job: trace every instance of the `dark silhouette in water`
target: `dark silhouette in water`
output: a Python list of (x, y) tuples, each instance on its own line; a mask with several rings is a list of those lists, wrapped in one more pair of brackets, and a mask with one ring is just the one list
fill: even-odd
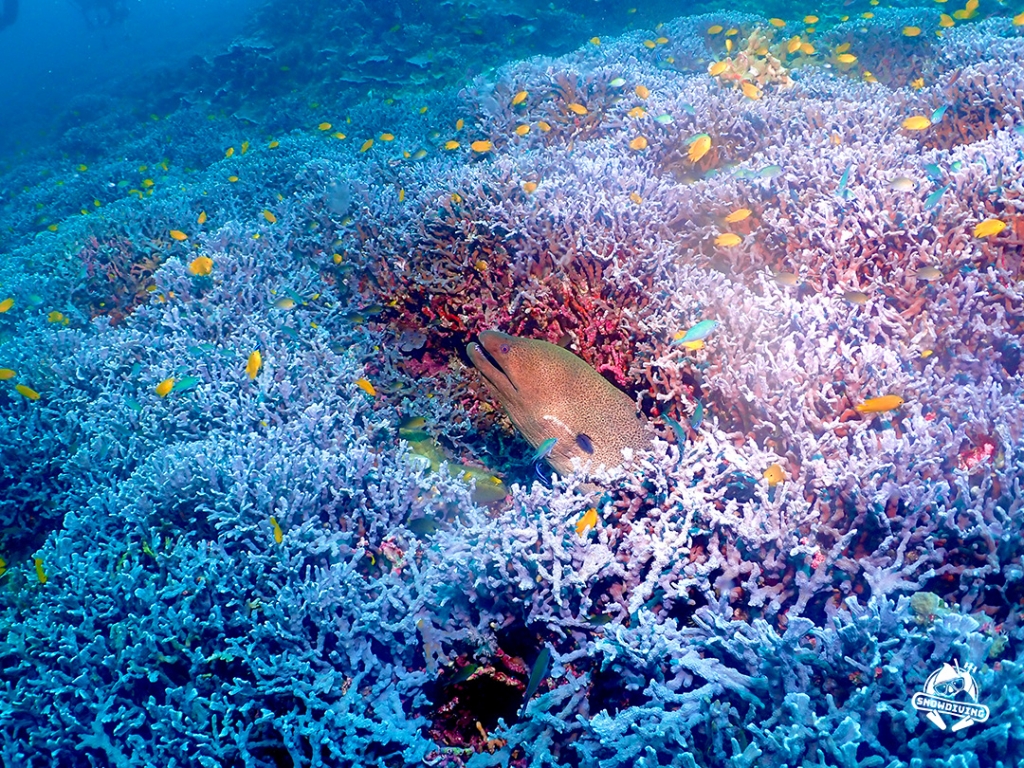
[(90, 27), (110, 27), (125, 21), (130, 13), (126, 0), (71, 0), (74, 4), (80, 8), (87, 23)]
[(12, 25), (17, 20), (19, 0), (3, 0), (2, 7), (2, 11), (0, 11), (0, 30)]

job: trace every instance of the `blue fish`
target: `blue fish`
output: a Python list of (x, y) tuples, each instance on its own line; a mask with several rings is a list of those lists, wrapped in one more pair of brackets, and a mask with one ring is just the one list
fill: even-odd
[(943, 170), (936, 164), (926, 164), (924, 168), (929, 178), (936, 181), (943, 179), (944, 174)]
[(692, 116), (696, 115), (695, 108), (690, 103), (685, 103), (679, 106), (683, 111)]
[(698, 401), (690, 420), (690, 425), (695, 431), (699, 428), (703, 420), (705, 413), (704, 405), (699, 401)]
[(924, 204), (926, 210), (933, 208), (938, 204), (941, 198), (948, 189), (950, 185), (948, 184), (933, 192), (925, 199)]
[(839, 196), (845, 199), (848, 197), (847, 190), (847, 186), (849, 179), (851, 170), (853, 166), (849, 164), (846, 169), (840, 177), (837, 193)]
[(782, 166), (775, 164), (764, 167), (758, 171), (758, 175), (762, 178), (772, 179), (782, 174)]
[(662, 418), (672, 429), (675, 435), (681, 452), (681, 450), (686, 441), (686, 435), (684, 430), (680, 423), (666, 414), (662, 414)]
[(687, 331), (684, 336), (679, 339), (672, 341), (673, 345), (681, 345), (685, 343), (700, 341), (706, 338), (714, 331), (718, 324), (717, 320), (706, 319), (699, 322)]
[(531, 459), (531, 463), (535, 463), (540, 461), (548, 456), (557, 442), (557, 438), (551, 437), (543, 441), (536, 450)]
[(521, 711), (525, 710), (526, 706), (532, 697), (536, 692), (546, 676), (550, 660), (551, 654), (549, 646), (545, 645), (540, 652), (533, 666), (524, 696)]
[(663, 114), (654, 118), (656, 122), (663, 125), (667, 125), (671, 124), (675, 121), (672, 116), (668, 114)]
[(959, 171), (962, 168), (963, 162), (958, 160), (951, 163), (950, 166), (950, 170), (955, 173)]
[(931, 121), (933, 125), (941, 121), (949, 105), (947, 104), (936, 109), (931, 116)]

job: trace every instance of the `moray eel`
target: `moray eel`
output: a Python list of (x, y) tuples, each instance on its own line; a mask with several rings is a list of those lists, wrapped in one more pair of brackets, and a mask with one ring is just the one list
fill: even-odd
[(623, 462), (622, 449), (645, 450), (652, 445), (646, 419), (637, 413), (634, 402), (580, 358), (565, 349), (545, 341), (516, 337), (496, 331), (485, 331), (479, 335), (479, 344), (471, 343), (467, 349), (469, 357), (524, 438), (536, 449), (552, 437), (557, 439), (545, 459), (560, 474), (570, 474), (574, 456), (595, 469), (601, 465), (614, 468)]

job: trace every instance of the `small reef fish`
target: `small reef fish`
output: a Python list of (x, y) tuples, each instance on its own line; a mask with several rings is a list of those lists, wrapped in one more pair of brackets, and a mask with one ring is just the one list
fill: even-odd
[(545, 645), (541, 650), (534, 663), (531, 673), (524, 695), (522, 707), (520, 712), (524, 711), (526, 706), (537, 691), (546, 676), (550, 660), (551, 653), (549, 646)]
[(0, 313), (6, 313), (14, 306), (15, 300), (12, 296), (0, 302)]
[(889, 182), (889, 186), (896, 191), (905, 192), (911, 192), (915, 190), (917, 185), (914, 180), (904, 176), (900, 176), (893, 179)]
[(925, 130), (933, 124), (927, 116), (921, 115), (917, 115), (906, 118), (902, 123), (903, 128), (910, 131), (918, 131)]
[(202, 379), (197, 376), (189, 376), (176, 380), (172, 388), (172, 392), (184, 392), (195, 388), (201, 383)]
[(936, 266), (926, 266), (916, 270), (916, 278), (927, 281), (936, 281), (942, 278), (943, 274)]
[(377, 393), (371, 382), (365, 378), (358, 378), (355, 383), (362, 390), (372, 397), (375, 397)]
[(14, 369), (6, 368), (0, 368), (0, 381), (4, 380), (8, 380), (16, 376), (16, 372)]
[(680, 338), (673, 340), (672, 345), (682, 345), (699, 341), (702, 341), (710, 335), (718, 326), (718, 321), (711, 319), (706, 319), (699, 322), (684, 333)]
[(853, 166), (849, 164), (840, 178), (837, 190), (837, 194), (841, 197), (845, 199), (848, 197), (847, 187)]
[(278, 522), (274, 516), (270, 516), (269, 521), (272, 527), (274, 540), (276, 544), (281, 544), (283, 541), (283, 532)]
[(936, 109), (932, 114), (930, 120), (932, 124), (936, 124), (941, 121), (949, 105), (947, 104)]
[(725, 247), (732, 247), (742, 243), (742, 237), (734, 233), (727, 232), (719, 235), (715, 238), (714, 243), (716, 246)]
[(249, 355), (246, 366), (246, 372), (250, 380), (254, 380), (260, 371), (262, 364), (262, 357), (260, 352), (256, 350)]
[(711, 137), (707, 134), (699, 134), (689, 140), (688, 158), (691, 163), (696, 163), (706, 155), (710, 149), (712, 144)]
[(188, 266), (188, 269), (191, 274), (197, 276), (207, 276), (211, 274), (213, 266), (213, 260), (207, 256), (199, 256), (191, 261)]
[(470, 146), (471, 150), (479, 154), (490, 152), (493, 148), (492, 142), (487, 140), (478, 140), (471, 143)]
[(702, 402), (697, 401), (694, 411), (690, 419), (690, 425), (692, 429), (697, 430), (702, 424), (705, 414), (705, 408)]
[(665, 422), (673, 431), (680, 449), (680, 456), (682, 451), (682, 447), (686, 441), (686, 434), (681, 424), (671, 417), (666, 414), (662, 414), (661, 417)]
[(950, 185), (947, 184), (933, 192), (924, 200), (924, 208), (927, 210), (936, 206), (944, 194), (949, 189)]
[(854, 304), (861, 305), (865, 304), (869, 299), (869, 295), (861, 291), (854, 290), (844, 291), (843, 295), (844, 299), (849, 302)]
[(37, 557), (33, 558), (36, 576), (38, 581), (41, 585), (45, 585), (48, 581), (48, 577), (44, 569), (44, 559)]
[(671, 115), (667, 114), (663, 114), (655, 117), (655, 121), (663, 125), (668, 125), (673, 123), (674, 119)]
[(550, 453), (559, 439), (555, 437), (550, 437), (545, 440), (539, 445), (531, 458), (531, 463), (536, 463), (546, 458)]
[(763, 476), (768, 483), (769, 487), (773, 487), (782, 482), (785, 478), (784, 472), (781, 466), (777, 463), (771, 465), (764, 471)]
[(521, 90), (514, 95), (511, 101), (512, 106), (516, 106), (523, 103), (528, 97), (528, 92), (525, 90)]
[(750, 208), (740, 208), (727, 215), (723, 220), (727, 223), (735, 223), (744, 220), (750, 216), (752, 212)]
[(994, 218), (989, 218), (979, 223), (974, 227), (973, 234), (975, 238), (993, 237), (1003, 231), (1007, 225), (1004, 221)]
[(161, 397), (166, 397), (171, 391), (175, 384), (175, 380), (173, 377), (169, 377), (158, 384), (155, 388), (156, 394)]
[(642, 136), (637, 136), (629, 142), (630, 149), (637, 151), (641, 151), (647, 148), (648, 144), (647, 139)]
[(15, 387), (15, 390), (24, 397), (32, 401), (36, 401), (40, 399), (40, 394), (33, 389), (23, 384), (18, 383)]
[(168, 235), (173, 239), (180, 242), (187, 240), (188, 236), (180, 230), (174, 229), (170, 229)]
[[(454, 458), (448, 455), (440, 444), (426, 432), (426, 420), (421, 417), (412, 417), (399, 424), (399, 437), (409, 443), (411, 452), (425, 459), (433, 472), (438, 472), (443, 464), (447, 464), (449, 475), (472, 486), (472, 498), (477, 503), (486, 505), (503, 501), (509, 492), (500, 477), (484, 468), (461, 464)], [(415, 530), (410, 523), (410, 529)]]
[(577, 522), (575, 527), (578, 535), (582, 538), (588, 530), (596, 527), (598, 520), (597, 509), (592, 507), (585, 512)]
[(866, 400), (862, 403), (855, 406), (855, 410), (861, 413), (879, 413), (889, 411), (898, 408), (905, 402), (902, 397), (895, 395), (885, 395)]
[(560, 475), (571, 473), (573, 457), (610, 467), (621, 465), (623, 449), (638, 451), (649, 449), (651, 442), (645, 419), (637, 413), (633, 399), (614, 386), (583, 360), (564, 348), (542, 340), (517, 337), (491, 330), (479, 334), (479, 343), (471, 343), (467, 349), (468, 356), (523, 437), (536, 448), (552, 437), (559, 438), (546, 460)]
[(584, 105), (574, 102), (567, 105), (567, 107), (570, 111), (578, 116), (584, 116), (588, 114), (588, 109)]

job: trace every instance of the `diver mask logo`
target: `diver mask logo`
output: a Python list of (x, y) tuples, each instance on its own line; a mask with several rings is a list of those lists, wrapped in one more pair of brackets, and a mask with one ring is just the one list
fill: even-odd
[(990, 712), (987, 706), (978, 704), (979, 687), (972, 674), (976, 668), (970, 662), (961, 668), (955, 661), (953, 666), (947, 663), (928, 677), (924, 685), (924, 691), (913, 694), (912, 703), (915, 709), (927, 713), (926, 718), (941, 730), (959, 731), (977, 722), (983, 722), (988, 719)]

